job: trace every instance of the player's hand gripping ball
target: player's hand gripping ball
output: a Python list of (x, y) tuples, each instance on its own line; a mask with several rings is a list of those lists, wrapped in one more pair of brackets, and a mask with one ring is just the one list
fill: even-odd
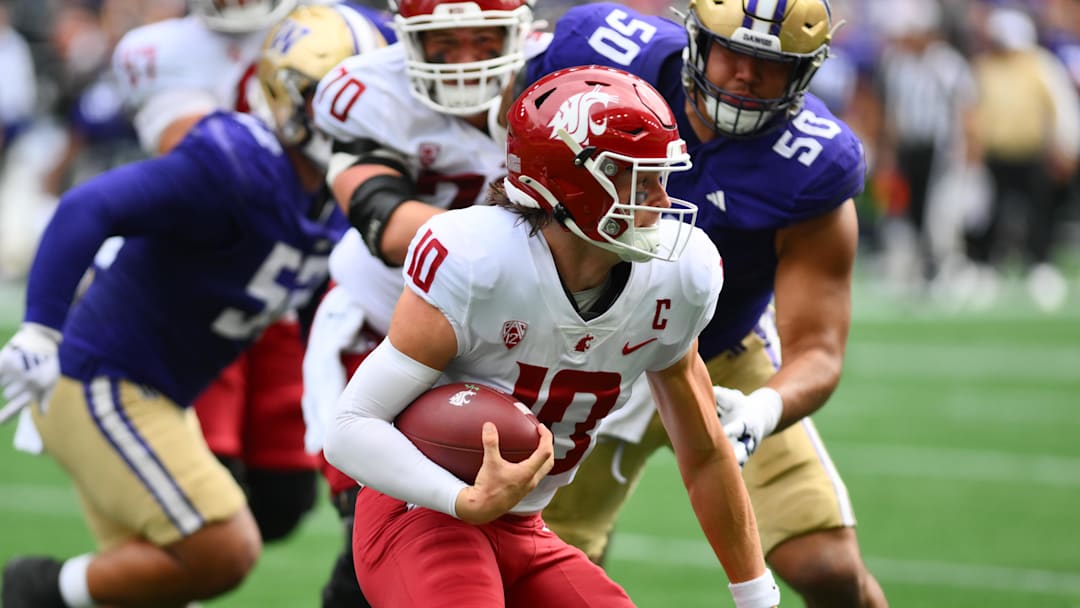
[(483, 461), (482, 427), (484, 422), (492, 422), (497, 427), (500, 453), (503, 459), (512, 462), (520, 462), (533, 453), (540, 442), (537, 427), (540, 423), (530, 410), (513, 396), (487, 386), (473, 383), (456, 383), (433, 388), (416, 399), (394, 420), (398, 430), (411, 440), (423, 454), (467, 483), (473, 484)]

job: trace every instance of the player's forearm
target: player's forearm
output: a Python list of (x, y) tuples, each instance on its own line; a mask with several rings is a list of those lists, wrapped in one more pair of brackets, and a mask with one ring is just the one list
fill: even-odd
[(838, 385), (841, 376), (843, 361), (842, 351), (838, 353), (831, 349), (815, 348), (794, 353), (790, 360), (785, 349), (785, 358), (779, 372), (765, 384), (780, 393), (783, 403), (783, 409), (780, 420), (774, 433), (782, 430), (819, 410), (827, 401)]
[(426, 367), (396, 350), (389, 340), (384, 340), (361, 364), (338, 401), (335, 416), (327, 435), (324, 451), (327, 461), (352, 478), (379, 491), (404, 501), (454, 515), (457, 496), (465, 484), (427, 458), (403, 435), (391, 423), (408, 404), (432, 385), (439, 375), (439, 371)]
[(26, 321), (37, 323), (61, 331), (78, 285), (97, 251), (108, 235), (108, 231), (104, 221), (88, 201), (77, 200), (72, 196), (65, 196), (41, 238), (28, 279)]
[(705, 464), (683, 472), (692, 507), (709, 542), (731, 582), (738, 583), (758, 577), (766, 570), (754, 514), (737, 465), (733, 456), (717, 457)]

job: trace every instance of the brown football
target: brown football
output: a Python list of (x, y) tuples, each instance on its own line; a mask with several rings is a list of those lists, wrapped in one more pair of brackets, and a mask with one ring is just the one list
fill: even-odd
[(539, 437), (536, 428), (540, 423), (530, 410), (514, 396), (488, 386), (474, 383), (455, 383), (434, 388), (423, 394), (402, 411), (394, 422), (398, 430), (411, 440), (423, 454), (467, 483), (472, 484), (483, 461), (482, 426), (485, 421), (493, 422), (498, 430), (500, 453), (505, 460), (518, 463), (528, 457), (538, 447)]

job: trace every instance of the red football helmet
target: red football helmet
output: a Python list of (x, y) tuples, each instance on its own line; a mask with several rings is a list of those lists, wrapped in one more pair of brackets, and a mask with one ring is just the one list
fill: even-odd
[[(389, 0), (390, 7), (396, 13), (395, 24), (400, 42), (404, 45), (406, 56), (406, 70), (411, 82), (412, 95), (426, 105), (440, 112), (457, 115), (473, 115), (487, 110), (494, 105), (514, 72), (524, 65), (523, 45), (532, 25), (532, 0), (471, 0), (457, 1), (423, 0)], [(452, 64), (430, 62), (423, 52), (422, 34), (432, 30), (468, 28), (495, 27), (505, 28), (506, 34), (502, 52), (497, 56), (486, 60)]]
[(271, 26), (280, 20), (297, 5), (297, 0), (192, 0), (190, 9), (211, 29), (222, 32), (233, 33), (253, 32)]
[[(582, 66), (554, 72), (537, 81), (517, 98), (508, 112), (506, 193), (512, 202), (553, 212), (573, 233), (630, 261), (677, 259), (687, 244), (698, 208), (689, 202), (673, 199), (663, 215), (675, 218), (663, 230), (659, 224), (635, 228), (634, 215), (639, 210), (654, 213), (659, 209), (644, 204), (637, 188), (645, 173), (657, 173), (665, 186), (669, 172), (689, 170), (691, 165), (685, 142), (679, 135), (674, 115), (666, 102), (650, 84), (638, 77), (620, 70), (597, 66)], [(620, 200), (613, 178), (629, 170), (633, 186), (626, 200)]]

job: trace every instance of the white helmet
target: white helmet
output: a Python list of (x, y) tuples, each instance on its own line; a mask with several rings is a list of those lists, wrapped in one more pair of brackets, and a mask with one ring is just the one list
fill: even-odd
[[(406, 52), (406, 70), (411, 82), (412, 95), (429, 107), (443, 113), (466, 116), (484, 112), (497, 103), (512, 74), (524, 65), (523, 43), (532, 26), (532, 0), (390, 0), (391, 9), (395, 12), (395, 27)], [(424, 54), (422, 37), (425, 31), (481, 27), (505, 27), (506, 34), (502, 53), (490, 59), (456, 64), (430, 62)]]
[(192, 13), (198, 16), (212, 30), (229, 33), (242, 33), (258, 31), (276, 23), (292, 10), (297, 4), (297, 0), (192, 0), (191, 5)]

